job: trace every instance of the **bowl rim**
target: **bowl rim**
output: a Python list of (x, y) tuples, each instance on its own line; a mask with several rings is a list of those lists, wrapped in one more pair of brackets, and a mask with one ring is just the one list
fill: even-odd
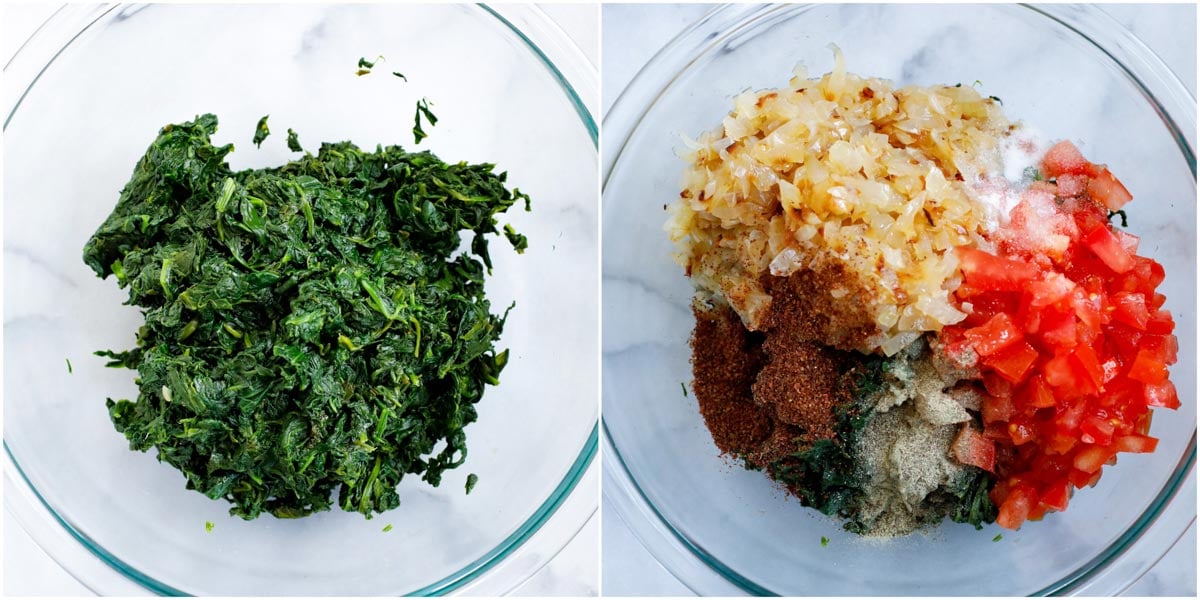
[[(714, 7), (664, 45), (631, 79), (603, 118), (602, 195), (629, 141), (651, 109), (701, 54), (721, 45), (724, 40), (768, 16), (788, 11), (798, 15), (821, 5), (799, 4), (791, 5), (728, 5)], [(685, 586), (699, 595), (742, 593), (757, 595), (790, 595), (765, 588), (733, 570), (677, 529), (651, 501), (635, 478), (613, 438), (606, 418), (601, 414), (604, 497), (646, 550)], [(1153, 106), (1172, 134), (1195, 180), (1197, 174), (1195, 96), (1147, 45), (1100, 7), (1022, 4), (1000, 7), (1010, 11), (1026, 10), (1052, 21), (1081, 38), (1116, 64)], [(1119, 593), (1135, 582), (1175, 545), (1197, 519), (1194, 507), (1189, 515), (1179, 513), (1188, 509), (1170, 504), (1190, 480), (1195, 488), (1196, 429), (1170, 477), (1143, 514), (1092, 560), (1031, 595), (1098, 594)], [(1116, 580), (1111, 576), (1118, 562), (1134, 544), (1143, 549), (1151, 538), (1162, 545), (1156, 556), (1133, 569), (1133, 576)], [(1165, 531), (1169, 523), (1180, 527), (1178, 531)], [(602, 209), (607, 207), (607, 196), (602, 196)]]
[[(598, 510), (599, 496), (591, 489), (598, 478), (599, 421), (598, 417), (561, 481), (518, 527), (491, 549), (458, 570), (416, 590), (401, 593), (407, 596), (440, 596), (460, 591), (504, 593), (514, 590), (561, 552)], [(82, 529), (60, 515), (32, 484), (4, 437), (3, 469), (10, 492), (4, 495), (4, 504), (18, 524), (48, 556), (90, 591), (102, 595), (110, 584), (129, 590), (128, 582), (136, 584), (128, 593), (136, 593), (140, 589), (167, 596), (183, 596), (191, 594), (140, 572), (91, 539)], [(556, 82), (587, 133), (594, 150), (599, 151), (599, 130), (596, 115), (598, 71), (572, 38), (537, 5), (491, 4), (464, 5), (498, 21), (507, 31), (515, 36)], [(124, 3), (90, 6), (65, 4), (47, 18), (17, 50), (3, 69), (8, 85), (21, 90), (6, 108), (2, 129), (6, 130), (28, 93), (61, 54), (94, 25), (111, 18), (122, 18)], [(540, 545), (536, 557), (519, 570), (514, 559), (519, 549)], [(546, 528), (556, 514), (573, 521)], [(111, 571), (103, 574), (95, 568), (97, 560)]]

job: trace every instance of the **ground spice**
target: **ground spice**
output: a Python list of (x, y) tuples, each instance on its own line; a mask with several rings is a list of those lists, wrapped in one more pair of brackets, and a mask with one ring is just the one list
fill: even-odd
[(813, 313), (795, 290), (814, 290), (813, 284), (803, 281), (805, 272), (785, 277), (764, 277), (764, 285), (772, 285), (771, 279), (793, 282), (775, 286), (764, 332), (750, 332), (730, 306), (695, 306), (696, 328), (692, 336), (694, 388), (703, 416), (720, 451), (746, 459), (753, 466), (766, 467), (820, 440), (834, 438), (834, 407), (852, 401), (852, 391), (842, 375), (862, 360), (857, 355), (818, 344), (830, 318)]
[(702, 415), (714, 441), (722, 453), (739, 456), (756, 451), (762, 442), (771, 434), (773, 425), (768, 412), (755, 404), (751, 396), (751, 387), (762, 362), (761, 341), (743, 326), (739, 317), (727, 306), (706, 307), (697, 303), (693, 308), (696, 324), (691, 340), (694, 381), (692, 387)]

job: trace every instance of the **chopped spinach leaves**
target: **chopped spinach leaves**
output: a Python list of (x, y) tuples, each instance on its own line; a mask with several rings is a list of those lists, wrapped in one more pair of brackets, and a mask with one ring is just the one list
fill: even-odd
[(66, 358), (66, 363), (68, 371), (69, 374), (73, 374), (73, 367), (71, 362), (69, 358), (67, 360)]
[(252, 141), (256, 147), (261, 147), (261, 143), (269, 136), (270, 132), (268, 125), (268, 121), (269, 115), (265, 115), (258, 121)]
[(426, 99), (423, 98), (417, 102), (414, 118), (414, 125), (412, 131), (416, 145), (419, 144), (422, 140), (428, 136), (422, 127), (421, 122), (423, 115), (430, 127), (435, 126), (438, 120), (429, 107), (431, 103)]
[(465, 490), (466, 494), (470, 494), (477, 484), (479, 479), (477, 475), (472, 473), (467, 476), (465, 484)]
[(298, 134), (293, 129), (289, 128), (287, 134), (287, 145), (289, 149), (294, 152), (302, 152), (303, 149), (298, 139)]
[[(486, 385), (495, 385), (509, 355), (494, 348), (508, 314), (494, 315), (484, 292), (485, 271), (491, 268), (487, 237), (501, 233), (495, 217), (528, 196), (508, 186), (491, 164), (447, 164), (429, 152), (410, 153), (393, 144), (367, 153), (348, 142), (323, 143), (319, 151), (277, 168), (233, 171), (225, 160), (233, 145), (213, 146), (217, 117), (205, 114), (190, 122), (165, 126), (139, 162), (111, 214), (84, 246), (83, 259), (101, 278), (113, 275), (145, 317), (132, 350), (96, 352), (113, 366), (137, 370), (138, 399), (107, 400), (110, 418), (136, 451), (157, 450), (158, 459), (182, 471), (189, 488), (231, 503), (230, 513), (251, 520), (266, 511), (280, 518), (300, 517), (337, 506), (369, 516), (398, 506), (397, 484), (409, 474), (438, 486), (445, 471), (463, 464), (467, 455), (464, 427), (474, 421)], [(463, 233), (470, 237), (469, 252), (457, 252)]]

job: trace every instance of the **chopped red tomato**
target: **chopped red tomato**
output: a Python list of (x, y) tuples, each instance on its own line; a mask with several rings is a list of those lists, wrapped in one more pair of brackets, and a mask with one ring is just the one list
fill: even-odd
[(1037, 500), (1037, 491), (1031, 486), (1020, 484), (1012, 489), (1000, 504), (997, 524), (1004, 528), (1016, 529), (1027, 519)]
[(966, 339), (970, 341), (976, 352), (981, 356), (988, 356), (1008, 347), (1024, 338), (1021, 331), (1017, 329), (1008, 313), (998, 313), (982, 325), (964, 332)]
[(982, 290), (995, 291), (1016, 291), (1035, 277), (1038, 271), (1036, 266), (1026, 262), (999, 257), (973, 248), (960, 247), (957, 251), (961, 268), (967, 283)]
[(994, 471), (994, 466), (996, 454), (994, 442), (988, 439), (982, 434), (974, 429), (968, 424), (964, 424), (960, 430), (951, 447), (955, 457), (962, 464), (971, 465), (990, 472)]
[(1132, 199), (1132, 195), (1119, 180), (1117, 180), (1107, 168), (1102, 168), (1098, 174), (1087, 182), (1087, 192), (1094, 199), (1101, 202), (1110, 210), (1119, 210)]
[[(1031, 255), (1037, 245), (998, 242), (998, 255), (971, 248), (957, 250), (964, 281), (955, 298), (972, 306), (965, 320), (942, 329), (942, 339), (976, 350), (985, 394), (981, 407), (983, 432), (965, 424), (954, 441), (953, 454), (959, 462), (986, 468), (999, 478), (989, 494), (999, 508), (998, 524), (1017, 529), (1024, 521), (1040, 519), (1047, 511), (1065, 511), (1073, 490), (1097, 484), (1106, 465), (1114, 465), (1120, 452), (1154, 452), (1158, 441), (1148, 435), (1153, 408), (1179, 408), (1180, 401), (1167, 369), (1179, 359), (1172, 314), (1162, 308), (1166, 298), (1156, 291), (1166, 276), (1160, 263), (1137, 255), (1138, 237), (1113, 229), (1104, 207), (1115, 210), (1130, 200), (1129, 191), (1103, 166), (1086, 161), (1072, 143), (1056, 144), (1042, 161), (1046, 175), (1057, 179), (1057, 185), (1036, 186), (1014, 211), (1002, 240), (1042, 233), (1029, 197), (1059, 212), (1053, 217), (1075, 225), (1059, 232), (1069, 240), (1062, 252), (1052, 257)], [(1053, 203), (1046, 203), (1046, 193), (1058, 195)]]
[(1135, 266), (1134, 258), (1121, 244), (1120, 240), (1115, 236), (1110, 228), (1101, 226), (1094, 229), (1084, 237), (1084, 244), (1111, 269), (1118, 274), (1125, 273)]
[(1086, 159), (1072, 142), (1063, 140), (1057, 143), (1049, 149), (1042, 162), (1044, 174), (1048, 177), (1058, 177), (1065, 174), (1076, 175), (1084, 175), (1088, 173), (1091, 163)]

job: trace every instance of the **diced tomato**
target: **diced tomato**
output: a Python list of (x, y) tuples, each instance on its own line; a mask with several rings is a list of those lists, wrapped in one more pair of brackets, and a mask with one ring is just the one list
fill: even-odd
[[(1116, 464), (1120, 452), (1153, 452), (1158, 441), (1148, 435), (1153, 408), (1179, 408), (1179, 396), (1166, 371), (1179, 358), (1172, 314), (1162, 308), (1167, 298), (1156, 291), (1166, 276), (1160, 264), (1138, 254), (1139, 238), (1111, 226), (1106, 208), (1114, 211), (1131, 199), (1127, 189), (1104, 166), (1087, 161), (1071, 142), (1056, 144), (1043, 160), (1043, 171), (1057, 182), (1031, 184), (996, 243), (997, 255), (977, 249), (957, 249), (963, 279), (954, 296), (965, 305), (966, 319), (941, 331), (945, 347), (970, 348), (979, 356), (980, 379), (987, 392), (982, 401), (983, 432), (965, 425), (954, 441), (954, 455), (963, 464), (988, 464), (1000, 477), (988, 494), (1000, 509), (999, 524), (1011, 528), (1067, 507), (1073, 489), (1096, 485), (1106, 465)], [(1033, 250), (1019, 241), (1057, 235), (1052, 249)]]
[(1044, 279), (1030, 282), (1026, 288), (1031, 296), (1030, 307), (1039, 308), (1049, 306), (1069, 296), (1076, 286), (1074, 282), (1060, 273), (1050, 273)]
[(1143, 435), (1134, 434), (1121, 437), (1116, 440), (1113, 445), (1114, 449), (1120, 452), (1141, 453), (1149, 453), (1154, 452), (1158, 444), (1158, 439)]
[(1145, 296), (1139, 293), (1121, 292), (1110, 297), (1113, 307), (1113, 319), (1139, 330), (1145, 330), (1150, 317), (1146, 304)]
[(1086, 377), (1086, 381), (1090, 383), (1089, 390), (1095, 390), (1087, 393), (1095, 393), (1104, 382), (1104, 372), (1094, 351), (1089, 345), (1078, 345), (1071, 354), (1072, 362), (1072, 366), (1076, 368)]
[(1008, 430), (1010, 439), (1014, 445), (1019, 446), (1028, 443), (1037, 439), (1037, 434), (1031, 423), (1020, 421), (1015, 421), (1008, 424)]
[(1017, 343), (982, 359), (983, 363), (991, 367), (1000, 375), (1010, 382), (1017, 383), (1023, 380), (1039, 356), (1038, 352), (1027, 342), (1022, 340)]
[(974, 466), (989, 472), (994, 471), (996, 452), (994, 442), (986, 438), (968, 424), (963, 424), (951, 447), (956, 460), (963, 464)]
[(1175, 324), (1172, 316), (1170, 312), (1165, 310), (1157, 310), (1154, 314), (1146, 323), (1146, 332), (1153, 334), (1170, 334), (1174, 329)]
[(1051, 349), (1060, 349), (1073, 348), (1078, 342), (1077, 318), (1074, 312), (1069, 312), (1047, 309), (1040, 312), (1039, 332), (1043, 343)]
[(1135, 263), (1132, 255), (1123, 247), (1118, 239), (1106, 225), (1094, 229), (1084, 236), (1083, 243), (1112, 270), (1119, 274), (1127, 272), (1134, 267)]
[(960, 267), (968, 284), (985, 290), (1000, 291), (1018, 291), (1038, 274), (1037, 266), (1025, 262), (997, 256), (973, 248), (961, 247), (956, 251), (960, 261)]
[(1139, 342), (1139, 347), (1147, 351), (1150, 357), (1166, 365), (1171, 365), (1176, 363), (1178, 359), (1178, 343), (1177, 338), (1173, 335), (1152, 335), (1148, 334), (1140, 337)]
[(981, 356), (986, 357), (1012, 345), (1023, 338), (1021, 331), (1016, 327), (1008, 313), (999, 313), (980, 326), (964, 332), (965, 337), (971, 342), (976, 352)]
[(1003, 397), (990, 395), (986, 395), (983, 399), (981, 412), (984, 424), (989, 424), (995, 422), (1006, 422), (1011, 419), (1015, 411), (1011, 397)]
[(1050, 484), (1042, 493), (1040, 497), (1040, 502), (1048, 508), (1058, 511), (1063, 511), (1067, 508), (1071, 493), (1071, 488), (1068, 480), (1062, 479)]
[(1137, 236), (1122, 230), (1113, 228), (1114, 234), (1118, 239), (1124, 249), (1132, 255), (1137, 253), (1140, 242), (1140, 238)]
[(1152, 351), (1142, 349), (1138, 353), (1133, 363), (1130, 367), (1127, 375), (1132, 379), (1148, 384), (1159, 384), (1167, 380), (1167, 369), (1165, 365), (1162, 361), (1155, 358)]
[(1069, 355), (1061, 354), (1043, 363), (1043, 372), (1046, 383), (1056, 388), (1067, 387), (1076, 385), (1076, 375), (1070, 364)]
[(1145, 405), (1153, 407), (1161, 407), (1171, 409), (1178, 409), (1181, 405), (1174, 385), (1171, 381), (1167, 380), (1154, 384), (1146, 384), (1144, 387), (1144, 393)]
[(1102, 203), (1110, 210), (1119, 210), (1132, 199), (1132, 195), (1125, 187), (1107, 168), (1103, 169), (1087, 183), (1087, 192), (1094, 199)]
[(1115, 451), (1106, 447), (1095, 445), (1085, 445), (1083, 448), (1076, 452), (1073, 464), (1075, 468), (1086, 473), (1094, 473), (1100, 470), (1103, 465), (1114, 456)]
[(1081, 441), (1085, 443), (1105, 446), (1109, 445), (1112, 441), (1115, 430), (1115, 425), (1108, 419), (1093, 415), (1085, 419), (1080, 426), (1081, 436)]
[(1019, 484), (1008, 493), (1007, 497), (1000, 506), (996, 522), (999, 526), (1009, 529), (1018, 529), (1024, 521), (1026, 521), (1034, 505), (1037, 501), (1037, 493), (1030, 485)]
[(1024, 403), (1033, 408), (1047, 408), (1055, 406), (1055, 401), (1053, 393), (1041, 374), (1035, 374), (1029, 378), (1023, 389), (1021, 396)]
[(1090, 169), (1090, 163), (1072, 142), (1064, 140), (1057, 143), (1049, 149), (1042, 161), (1043, 170), (1047, 177), (1058, 177), (1065, 174), (1078, 175), (1086, 175)]

